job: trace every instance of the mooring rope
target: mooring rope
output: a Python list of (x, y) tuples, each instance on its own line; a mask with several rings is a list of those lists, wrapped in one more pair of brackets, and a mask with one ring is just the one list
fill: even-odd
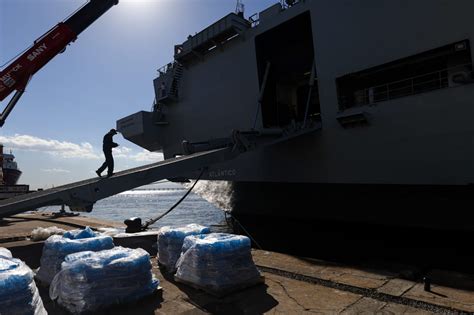
[[(161, 214), (155, 218), (152, 218), (148, 220), (142, 225), (142, 229), (144, 230), (164, 217), (174, 210), (179, 204), (181, 204), (192, 191), (196, 185), (200, 180), (205, 170), (205, 168), (204, 167), (196, 180), (193, 184), (183, 196), (168, 210), (165, 213)], [(231, 218), (238, 224), (243, 231), (252, 241), (258, 248), (258, 249), (263, 250), (262, 246), (261, 246), (245, 227), (244, 227), (240, 221), (230, 214)], [(228, 214), (228, 212), (224, 210), (220, 209), (226, 214)]]
[(185, 200), (185, 199), (192, 191), (201, 178), (205, 170), (205, 168), (203, 168), (200, 174), (194, 183), (182, 197), (168, 210), (165, 213), (161, 214), (155, 218), (152, 218), (148, 220), (143, 224), (142, 229), (146, 229), (151, 225), (155, 223), (174, 210), (181, 202)]
[(258, 249), (263, 250), (263, 249), (256, 240), (256, 239), (252, 237), (252, 236), (245, 228), (240, 222), (240, 221), (235, 218), (235, 217), (231, 215), (232, 219), (236, 221), (234, 222), (237, 222), (247, 236), (257, 245)]

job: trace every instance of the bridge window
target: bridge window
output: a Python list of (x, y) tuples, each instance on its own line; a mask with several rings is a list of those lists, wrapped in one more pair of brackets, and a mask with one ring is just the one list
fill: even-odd
[(348, 74), (337, 79), (339, 107), (343, 109), (385, 101), (398, 98), (466, 84), (474, 82), (471, 51), (469, 41), (465, 40), (416, 55), (355, 73)]

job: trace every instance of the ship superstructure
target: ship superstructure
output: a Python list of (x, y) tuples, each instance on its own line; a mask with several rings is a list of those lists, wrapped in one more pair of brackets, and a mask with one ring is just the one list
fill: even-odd
[(15, 157), (12, 152), (8, 153), (4, 153), (4, 148), (2, 144), (0, 144), (0, 200), (6, 199), (27, 193), (29, 190), (29, 185), (18, 185), (17, 183), (22, 173), (18, 167)]
[[(244, 155), (233, 161), (213, 167), (203, 176), (207, 179), (231, 181), (234, 186), (234, 212), (243, 215), (254, 215), (347, 220), (364, 220), (388, 223), (474, 229), (474, 225), (463, 210), (466, 204), (472, 206), (474, 175), (473, 117), (474, 85), (472, 43), (474, 39), (474, 24), (470, 15), (474, 8), (474, 1), (464, 0), (449, 3), (443, 0), (425, 0), (405, 2), (387, 2), (307, 0), (278, 3), (249, 18), (231, 13), (175, 47), (175, 60), (162, 68), (154, 82), (156, 101), (152, 112), (142, 111), (118, 121), (117, 127), (127, 139), (151, 151), (162, 150), (166, 159), (184, 154), (182, 141), (203, 142), (226, 136), (231, 130), (255, 130), (280, 137), (279, 143)], [(435, 211), (426, 202), (434, 201), (444, 211)], [(328, 200), (337, 211), (324, 206)], [(397, 216), (387, 215), (396, 209)], [(304, 135), (291, 137), (298, 132)]]
[(4, 156), (3, 171), (3, 178), (6, 185), (16, 185), (22, 173), (18, 167), (16, 162), (14, 161), (14, 157), (15, 158), (13, 154), (5, 154)]
[(2, 168), (3, 179), (2, 180), (2, 184), (7, 185), (16, 185), (22, 173), (18, 167), (17, 163), (15, 160), (15, 156), (10, 152), (9, 154), (3, 152), (3, 147), (0, 143), (0, 160)]

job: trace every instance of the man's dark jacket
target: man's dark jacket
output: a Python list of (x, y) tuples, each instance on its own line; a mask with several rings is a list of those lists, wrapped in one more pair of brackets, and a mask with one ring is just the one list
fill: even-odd
[(112, 140), (115, 133), (111, 132), (110, 132), (106, 134), (103, 139), (103, 151), (105, 152), (113, 150), (111, 149), (113, 148), (118, 146), (119, 145)]

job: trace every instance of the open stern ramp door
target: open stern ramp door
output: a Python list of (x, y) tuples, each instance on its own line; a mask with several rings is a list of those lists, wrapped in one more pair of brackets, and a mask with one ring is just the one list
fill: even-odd
[(239, 154), (233, 147), (225, 147), (202, 152), (196, 153), (143, 166), (119, 172), (108, 178), (95, 178), (28, 194), (0, 201), (0, 218), (9, 216), (28, 211), (34, 210), (40, 207), (55, 205), (67, 205), (73, 210), (92, 211), (93, 205), (96, 201), (106, 198), (131, 189), (152, 183), (163, 179), (172, 178), (190, 173), (211, 165), (229, 160), (235, 157)]

